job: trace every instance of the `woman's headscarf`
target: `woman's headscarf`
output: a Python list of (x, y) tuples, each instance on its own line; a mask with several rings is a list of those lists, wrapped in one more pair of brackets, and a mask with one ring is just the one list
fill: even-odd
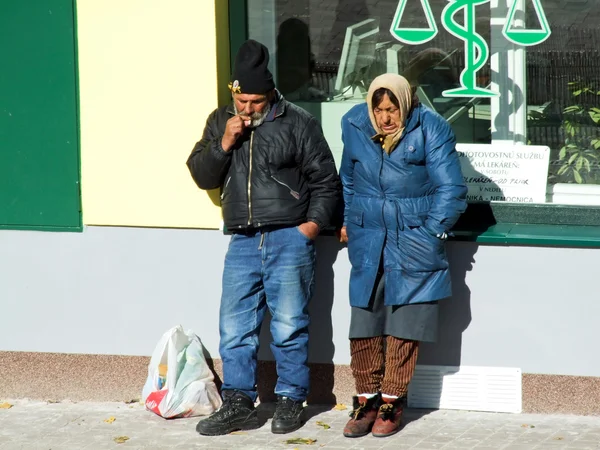
[[(367, 96), (367, 100), (369, 115), (373, 126), (377, 133), (376, 137), (383, 139), (383, 148), (389, 154), (393, 151), (402, 136), (405, 127), (405, 123), (413, 107), (413, 94), (410, 83), (403, 77), (397, 74), (389, 73), (378, 76), (374, 79), (369, 88)], [(391, 135), (384, 135), (383, 131), (377, 124), (373, 110), (377, 105), (372, 105), (373, 95), (379, 88), (385, 88), (391, 91), (397, 99), (399, 104), (400, 125), (397, 131)]]

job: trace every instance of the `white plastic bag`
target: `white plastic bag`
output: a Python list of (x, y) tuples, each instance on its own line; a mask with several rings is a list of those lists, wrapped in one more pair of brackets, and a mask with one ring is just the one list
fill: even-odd
[(181, 326), (176, 326), (165, 333), (156, 346), (148, 368), (148, 377), (143, 389), (142, 397), (147, 409), (162, 417), (167, 418), (189, 417), (210, 414), (220, 407), (222, 402), (214, 381), (214, 376), (204, 357), (202, 344), (199, 337), (189, 330), (186, 334)]

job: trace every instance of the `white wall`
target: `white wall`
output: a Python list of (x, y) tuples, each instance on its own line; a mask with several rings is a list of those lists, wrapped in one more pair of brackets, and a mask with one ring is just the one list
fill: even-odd
[[(198, 333), (213, 356), (218, 358), (218, 308), (220, 293), (220, 279), (228, 238), (215, 231), (87, 227), (82, 234), (11, 231), (0, 231), (0, 300), (2, 304), (0, 335), (0, 350), (139, 355), (149, 355), (161, 334), (178, 322)], [(518, 367), (528, 373), (600, 376), (600, 359), (594, 357), (600, 332), (597, 322), (600, 312), (596, 283), (597, 262), (600, 250), (480, 246), (464, 243), (450, 243), (449, 248), (456, 295), (442, 306), (441, 340), (437, 345), (425, 345), (419, 362), (433, 364)], [(317, 249), (319, 261), (316, 295), (312, 302), (311, 361), (349, 364), (347, 333), (350, 309), (347, 302), (349, 269), (346, 249), (341, 249), (333, 238), (320, 238)], [(270, 357), (265, 345), (262, 357)]]

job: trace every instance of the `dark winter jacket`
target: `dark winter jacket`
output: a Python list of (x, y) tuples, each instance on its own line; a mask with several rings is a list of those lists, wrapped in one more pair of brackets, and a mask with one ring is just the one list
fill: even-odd
[(223, 150), (221, 144), (227, 122), (235, 113), (232, 105), (215, 110), (208, 118), (202, 139), (196, 144), (187, 162), (193, 178), (201, 189), (221, 189), (221, 203), (225, 226), (231, 231), (272, 226), (294, 226), (309, 221), (316, 222), (321, 228), (330, 227), (341, 202), (341, 185), (336, 169), (333, 157), (317, 120), (304, 110), (286, 101), (280, 95), (265, 122), (255, 129), (247, 128), (244, 134), (228, 153)]

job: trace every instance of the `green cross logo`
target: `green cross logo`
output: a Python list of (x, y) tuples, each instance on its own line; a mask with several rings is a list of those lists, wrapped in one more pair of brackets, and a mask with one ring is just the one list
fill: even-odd
[[(476, 7), (490, 2), (490, 0), (450, 0), (443, 11), (441, 19), (443, 27), (452, 35), (464, 41), (465, 67), (460, 76), (461, 87), (444, 91), (442, 95), (446, 97), (495, 97), (497, 93), (485, 88), (477, 87), (476, 82), (476, 74), (486, 63), (489, 57), (489, 49), (488, 45), (475, 29), (476, 17)], [(502, 33), (508, 41), (518, 45), (527, 46), (537, 45), (546, 40), (550, 36), (551, 32), (540, 0), (532, 0), (535, 11), (541, 28), (533, 30), (515, 27), (514, 22), (519, 0), (514, 0), (507, 17)], [(426, 43), (436, 37), (438, 30), (428, 0), (420, 0), (428, 26), (421, 28), (405, 28), (400, 26), (408, 0), (400, 0), (390, 30), (391, 34), (400, 42), (411, 45), (417, 45)], [(456, 20), (455, 15), (462, 10), (464, 15), (464, 26)]]

